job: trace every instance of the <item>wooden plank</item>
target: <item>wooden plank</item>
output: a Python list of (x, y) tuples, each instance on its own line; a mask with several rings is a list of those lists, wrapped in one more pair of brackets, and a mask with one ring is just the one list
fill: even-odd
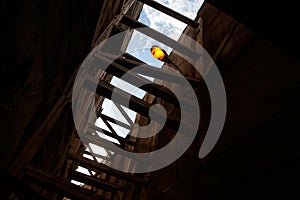
[[(123, 71), (127, 72), (132, 69), (136, 67), (139, 67), (140, 71), (136, 71), (141, 74), (165, 81), (173, 83), (181, 84), (184, 80), (183, 79), (187, 80), (191, 85), (198, 85), (202, 83), (204, 81), (201, 79), (195, 79), (191, 77), (186, 77), (178, 75), (172, 73), (172, 74), (159, 68), (149, 65), (131, 55), (127, 53), (120, 53), (123, 55), (114, 60), (114, 63), (119, 64), (116, 66), (120, 66), (124, 67), (122, 69), (118, 69), (118, 71)], [(111, 59), (115, 59), (112, 55), (105, 53), (101, 52), (101, 55), (96, 55), (96, 57), (101, 60), (102, 56), (104, 56)], [(93, 64), (97, 64), (97, 62), (99, 61), (94, 61), (91, 63), (96, 62)], [(99, 62), (99, 66), (96, 67), (100, 67), (101, 62), (100, 64)]]
[(113, 192), (119, 191), (123, 191), (123, 188), (119, 186), (105, 182), (103, 181), (99, 178), (92, 177), (88, 175), (75, 171), (69, 171), (69, 179), (78, 181), (94, 187), (108, 191)]
[(103, 0), (102, 3), (102, 7), (99, 13), (97, 24), (95, 29), (91, 45), (92, 47), (93, 45), (98, 37), (99, 37), (100, 30), (102, 26), (102, 22), (103, 16), (102, 17), (105, 8), (107, 7), (105, 6), (104, 5), (110, 0)]
[(134, 126), (134, 123), (131, 119), (128, 114), (121, 106), (122, 105), (117, 104), (119, 103), (113, 102), (114, 104), (124, 117), (126, 120), (130, 125), (130, 126)]
[(135, 142), (128, 140), (120, 136), (115, 133), (107, 131), (101, 128), (91, 124), (89, 126), (91, 130), (101, 132), (105, 135), (106, 135), (113, 138), (117, 140), (122, 144), (126, 144), (125, 143), (130, 145), (134, 145), (135, 143)]
[[(111, 144), (108, 143), (112, 143), (112, 142), (95, 135), (93, 135), (89, 133), (77, 133), (79, 134), (81, 139), (84, 144), (90, 144), (90, 143), (94, 144), (103, 148), (108, 152), (110, 152), (107, 150), (110, 150), (117, 154), (121, 154), (120, 155), (124, 154), (123, 151), (121, 151), (119, 147), (112, 149), (111, 148)], [(147, 160), (146, 160), (142, 157), (137, 154), (130, 154), (130, 156), (137, 160), (140, 160), (144, 162), (147, 162)], [(114, 144), (117, 145), (119, 144)], [(98, 158), (98, 155), (97, 156)], [(107, 161), (107, 158), (106, 159)]]
[[(137, 86), (141, 85), (140, 89), (141, 89), (158, 97), (167, 101), (172, 104), (177, 105), (178, 105), (178, 101), (174, 94), (167, 89), (157, 84), (153, 83), (147, 79), (129, 70), (128, 68), (124, 67), (116, 62), (110, 63), (110, 59), (108, 59), (104, 56), (102, 56), (98, 54), (96, 59), (92, 61), (91, 65), (96, 66), (101, 69), (104, 70), (112, 75), (122, 79), (123, 80), (135, 86)], [(126, 77), (122, 77), (125, 73)], [(110, 64), (107, 68), (104, 67)]]
[[(199, 54), (190, 49), (176, 41), (172, 39), (157, 31), (152, 29), (146, 25), (142, 23), (135, 20), (128, 18), (130, 17), (123, 16), (120, 22), (134, 29), (136, 29), (140, 32), (164, 44), (174, 49), (195, 60), (197, 60), (199, 56)], [(138, 29), (139, 28), (148, 28), (146, 29)]]
[(24, 179), (26, 182), (30, 182), (38, 185), (48, 189), (49, 191), (53, 191), (58, 193), (64, 196), (72, 199), (76, 199), (80, 200), (85, 199), (103, 199), (102, 197), (98, 195), (94, 192), (73, 184), (70, 182), (59, 177), (34, 169), (30, 166), (26, 166)]
[[(96, 154), (88, 152), (91, 151), (90, 147), (86, 147), (89, 149), (89, 151), (86, 151), (83, 152), (83, 154), (86, 154), (92, 157), (94, 157), (92, 158), (96, 160), (96, 158), (97, 157), (98, 158), (100, 158), (106, 161), (108, 161), (110, 157), (101, 155), (100, 154)], [(68, 154), (72, 154), (72, 152), (68, 152)], [(97, 156), (95, 157), (95, 155)]]
[(66, 160), (67, 152), (71, 151), (71, 153), (73, 149), (71, 148), (74, 144), (75, 143), (76, 135), (75, 130), (74, 130), (68, 139), (67, 145), (65, 145), (65, 148), (62, 154), (61, 155), (57, 155), (59, 156), (59, 160), (55, 166), (54, 170), (53, 170), (55, 174), (55, 175), (64, 174), (65, 170), (65, 169), (64, 165)]
[[(83, 145), (81, 141), (78, 136), (76, 129), (73, 134), (75, 135), (75, 137), (72, 143), (69, 147), (69, 151), (66, 152), (72, 152), (76, 153), (80, 150)], [(68, 169), (72, 167), (74, 165), (72, 165), (73, 163), (67, 160), (67, 161), (64, 168), (65, 168), (64, 170), (64, 174), (63, 176), (64, 178), (67, 177), (68, 173)]]
[(137, 0), (152, 7), (174, 18), (194, 28), (197, 28), (199, 25), (200, 24), (191, 19), (169, 8), (155, 1), (151, 0)]
[(136, 0), (127, 0), (123, 5), (121, 12), (121, 13), (125, 15), (131, 7), (132, 7)]
[[(103, 9), (107, 7), (103, 6), (99, 16), (98, 19), (97, 25), (95, 31), (91, 45), (92, 48), (99, 44), (104, 40), (110, 36), (112, 31), (115, 26), (119, 22), (123, 15), (125, 15), (135, 2), (135, 0), (127, 0), (129, 1), (124, 1), (122, 7), (120, 14), (113, 18), (110, 23), (106, 28), (100, 35), (100, 31), (102, 25), (103, 26), (102, 22), (103, 14)], [(105, 3), (106, 3), (111, 0), (105, 0), (104, 4)]]
[[(103, 120), (103, 121), (108, 128), (111, 133), (116, 136), (118, 136), (118, 139), (120, 137), (120, 140), (119, 140), (122, 145), (126, 145), (125, 144), (127, 140), (128, 139), (119, 136), (115, 130), (109, 122), (105, 120)], [(127, 141), (130, 143), (132, 143), (132, 141)]]
[(105, 115), (101, 113), (97, 115), (99, 116), (97, 117), (100, 117), (103, 121), (105, 120), (113, 123), (126, 129), (131, 130), (132, 128), (131, 126), (124, 123), (118, 120)]
[[(97, 85), (96, 93), (106, 98), (111, 99), (113, 92), (114, 94), (116, 103), (121, 104), (119, 105), (127, 106), (125, 102), (129, 102), (129, 104), (128, 108), (134, 111), (147, 117), (150, 109), (152, 105), (143, 100), (140, 99), (128, 93), (117, 88), (116, 88), (108, 83), (105, 82), (100, 80), (98, 84), (94, 81), (91, 79), (86, 79), (83, 85), (86, 89), (90, 89), (95, 88), (95, 85)], [(166, 120), (165, 125), (166, 126), (173, 130), (177, 131), (179, 124), (182, 123), (182, 125), (186, 131), (186, 133), (193, 132), (196, 128), (191, 127), (188, 123), (184, 121), (180, 122), (180, 116), (173, 117), (173, 116), (168, 115)], [(161, 113), (153, 111), (153, 120), (157, 121), (158, 122), (164, 121), (165, 115), (164, 117)]]
[[(167, 81), (173, 83), (182, 84), (183, 79), (187, 80), (191, 85), (198, 85), (202, 83), (204, 83), (203, 79), (196, 79), (193, 77), (186, 77), (178, 75), (172, 73), (172, 74), (159, 68), (152, 66), (149, 65), (143, 62), (131, 55), (127, 53), (126, 53), (122, 56), (125, 58), (119, 58), (115, 61), (124, 64), (123, 66), (130, 69), (137, 66), (141, 67), (142, 71), (146, 73), (143, 75), (145, 75), (153, 77), (156, 79), (161, 79), (159, 80)], [(165, 63), (164, 66), (168, 66)]]
[(148, 184), (148, 181), (142, 178), (136, 176), (132, 174), (123, 172), (110, 168), (107, 166), (101, 163), (82, 157), (78, 155), (69, 153), (67, 157), (75, 162), (78, 162), (80, 166), (84, 167), (97, 172), (103, 172), (117, 177), (134, 183), (145, 186)]

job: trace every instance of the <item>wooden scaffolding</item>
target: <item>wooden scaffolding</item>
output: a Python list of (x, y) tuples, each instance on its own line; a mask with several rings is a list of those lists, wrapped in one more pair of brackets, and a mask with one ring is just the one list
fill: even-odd
[[(31, 165), (31, 161), (35, 156), (41, 145), (53, 128), (66, 108), (70, 106), (72, 95), (72, 87), (78, 70), (80, 66), (78, 66), (73, 75), (66, 86), (63, 94), (40, 126), (35, 132), (25, 146), (26, 151), (21, 151), (12, 164), (11, 163), (10, 171), (12, 175), (25, 182), (32, 189), (40, 192), (41, 198), (54, 199), (133, 199), (138, 196), (148, 184), (148, 174), (135, 174), (127, 173), (112, 169), (103, 164), (98, 162), (97, 157), (109, 162), (113, 159), (117, 159), (107, 150), (107, 156), (99, 155), (95, 156), (90, 149), (86, 148), (82, 143), (75, 128), (68, 141), (68, 144), (61, 155), (52, 172), (42, 171)], [(106, 135), (119, 141), (119, 147), (129, 151), (134, 151), (139, 144), (134, 138), (130, 137), (123, 138), (118, 135), (110, 124), (113, 123), (121, 125), (130, 131), (136, 122), (131, 121), (124, 110), (121, 106), (123, 103), (122, 98), (129, 102), (130, 109), (143, 116), (147, 116), (151, 104), (145, 100), (134, 97), (127, 99), (128, 95), (123, 91), (116, 89), (110, 82), (113, 76), (121, 78), (123, 74), (128, 73), (129, 77), (126, 81), (132, 84), (139, 83), (149, 83), (144, 77), (129, 71), (136, 66), (143, 66), (149, 75), (154, 75), (156, 79), (160, 79), (164, 77), (169, 77), (169, 81), (176, 83), (182, 77), (169, 74), (147, 64), (129, 54), (123, 52), (123, 56), (119, 57), (105, 69), (101, 69), (110, 59), (111, 55), (107, 54), (100, 55), (98, 58), (100, 72), (96, 75), (101, 78), (98, 83), (87, 79), (83, 85), (87, 90), (90, 84), (97, 84), (95, 107), (96, 106), (97, 117), (101, 118), (111, 131), (102, 130), (93, 124), (83, 127), (85, 131), (92, 134), (87, 138), (95, 143), (105, 145), (106, 141), (92, 133), (96, 131), (100, 131)], [(170, 38), (157, 31), (150, 28), (136, 20), (144, 3), (172, 17), (183, 22), (196, 31), (202, 32), (202, 28), (201, 19), (192, 20), (175, 11), (152, 0), (128, 0), (124, 1), (121, 13), (114, 18), (104, 32), (99, 32), (99, 27), (96, 28), (93, 41), (91, 45), (91, 50), (106, 39), (120, 32), (132, 29), (147, 27), (147, 31), (142, 33), (174, 49), (190, 55), (194, 54), (193, 50)], [(110, 99), (113, 91), (122, 97), (120, 102), (113, 102), (131, 125), (126, 124), (101, 113), (101, 106), (105, 98)], [(167, 89), (157, 84), (152, 84), (141, 88), (146, 92), (172, 104), (177, 105), (176, 97)], [(90, 107), (95, 105), (85, 105), (80, 108), (82, 114), (80, 117), (82, 121), (91, 118)], [(176, 117), (168, 116), (166, 126), (171, 129), (177, 126), (180, 120)], [(78, 166), (85, 168), (89, 171), (89, 175), (76, 171)], [(124, 38), (123, 47), (127, 47), (131, 34)], [(83, 186), (79, 186), (72, 183), (71, 179), (85, 184)], [(187, 78), (192, 85), (200, 83), (193, 79)], [(119, 160), (120, 164), (126, 166), (126, 160)], [(151, 151), (151, 148), (146, 150)]]

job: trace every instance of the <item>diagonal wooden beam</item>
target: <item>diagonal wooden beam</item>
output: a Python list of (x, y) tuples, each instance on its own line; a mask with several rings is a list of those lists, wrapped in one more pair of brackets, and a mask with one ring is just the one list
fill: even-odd
[(113, 123), (126, 129), (131, 130), (132, 128), (131, 126), (124, 123), (116, 119), (110, 117), (101, 113), (96, 116), (100, 117), (103, 121), (105, 120)]
[(135, 143), (135, 142), (128, 140), (118, 135), (114, 132), (115, 133), (107, 131), (101, 128), (91, 124), (90, 126), (89, 124), (90, 129), (94, 131), (97, 131), (103, 133), (103, 134), (113, 138), (117, 140), (121, 143), (125, 143), (127, 144), (134, 145)]
[(122, 105), (117, 104), (119, 103), (114, 102), (113, 103), (121, 113), (129, 124), (131, 125), (129, 126), (133, 126), (134, 124), (134, 123), (128, 115), (128, 113), (120, 106)]
[[(111, 144), (112, 142), (95, 135), (93, 135), (90, 133), (85, 133), (79, 132), (80, 137), (83, 143), (83, 144), (87, 144), (91, 143), (101, 147), (105, 149), (106, 151), (110, 150), (117, 154), (123, 155), (124, 153), (122, 152), (125, 152), (119, 149), (121, 148), (118, 147), (113, 149), (111, 148)], [(139, 154), (131, 154), (130, 156), (134, 158), (136, 160), (141, 160), (145, 162), (148, 162), (143, 157), (138, 155)], [(115, 144), (113, 145), (117, 145), (119, 144)], [(113, 155), (115, 155), (114, 153)]]

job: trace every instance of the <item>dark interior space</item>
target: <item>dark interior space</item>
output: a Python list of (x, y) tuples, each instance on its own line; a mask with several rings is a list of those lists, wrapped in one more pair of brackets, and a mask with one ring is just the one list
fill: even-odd
[[(235, 199), (299, 199), (300, 159), (300, 131), (299, 127), (300, 109), (299, 103), (300, 97), (300, 66), (298, 18), (299, 9), (296, 1), (286, 1), (278, 2), (267, 0), (240, 1), (236, 0), (206, 0), (198, 12), (195, 21), (202, 19), (202, 32), (189, 26), (185, 31), (190, 34), (207, 50), (218, 66), (225, 85), (227, 100), (227, 109), (225, 125), (221, 136), (213, 150), (203, 160), (197, 157), (204, 135), (200, 132), (187, 152), (169, 166), (154, 172), (142, 174), (123, 173), (88, 160), (81, 156), (87, 153), (74, 126), (70, 96), (78, 68), (92, 49), (104, 38), (130, 28), (117, 17), (124, 15), (133, 20), (137, 20), (144, 1), (118, 0), (81, 0), (63, 1), (51, 0), (39, 1), (35, 0), (15, 1), (3, 0), (0, 5), (1, 33), (1, 65), (0, 82), (2, 94), (0, 98), (1, 152), (1, 199), (143, 199), (205, 199), (212, 200)], [(130, 141), (135, 152), (146, 152), (165, 145), (175, 133), (166, 127), (157, 138)], [(155, 102), (162, 102), (174, 116), (181, 115), (158, 95), (147, 94), (143, 100), (151, 105)], [(174, 56), (174, 60), (180, 64), (181, 69), (192, 77), (197, 77), (193, 71), (188, 71), (188, 65)], [(83, 166), (97, 174), (89, 177), (74, 171), (79, 166)], [(204, 112), (202, 124), (206, 129), (209, 122), (209, 114)], [(147, 124), (147, 119), (140, 115), (134, 123)], [(108, 72), (101, 75), (103, 82), (108, 83), (111, 77)], [(198, 92), (204, 108), (209, 105), (208, 100)], [(86, 184), (80, 187), (69, 182), (76, 179)], [(127, 57), (124, 62), (116, 63), (125, 66), (126, 59), (133, 63), (140, 61)], [(196, 84), (196, 91), (200, 91), (201, 86)], [(120, 160), (120, 165), (126, 163)]]

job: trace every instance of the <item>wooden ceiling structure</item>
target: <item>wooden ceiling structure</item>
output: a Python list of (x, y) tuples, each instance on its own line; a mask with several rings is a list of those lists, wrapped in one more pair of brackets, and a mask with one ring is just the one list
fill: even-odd
[[(59, 120), (65, 115), (64, 111), (69, 109), (73, 86), (79, 65), (69, 79), (61, 96), (45, 118), (37, 130), (31, 135), (22, 148), (16, 155), (9, 167), (9, 173), (12, 176), (25, 187), (34, 192), (37, 198), (58, 199), (62, 198), (81, 199), (131, 199), (135, 196), (140, 196), (141, 189), (145, 188), (148, 184), (148, 178), (141, 175), (137, 176), (133, 174), (124, 173), (109, 168), (105, 165), (97, 162), (95, 156), (90, 148), (86, 149), (81, 140), (83, 136), (79, 138), (74, 126), (72, 133), (67, 139), (64, 149), (59, 154), (54, 165), (44, 170), (35, 163), (36, 157), (42, 151), (41, 146), (55, 128)], [(122, 31), (132, 28), (148, 27), (136, 20), (141, 10), (143, 2), (181, 21), (198, 30), (201, 24), (186, 17), (162, 5), (152, 1), (143, 0), (139, 1), (130, 0), (124, 1), (119, 14), (114, 17), (105, 29), (102, 28), (103, 24), (102, 16), (100, 15), (92, 43), (90, 48), (92, 49), (106, 39)], [(101, 78), (96, 91), (99, 95), (96, 103), (98, 111), (100, 109), (104, 98), (110, 98), (114, 88), (111, 84), (107, 83), (114, 76), (119, 77), (135, 66), (145, 65), (145, 63), (125, 53), (124, 55), (111, 64), (110, 69), (96, 73)], [(93, 131), (100, 131), (109, 136), (118, 140), (123, 148), (127, 147), (126, 150), (132, 150), (128, 145), (132, 147), (137, 145), (135, 141), (131, 141), (121, 137), (117, 134), (108, 122), (116, 123), (114, 119), (101, 113), (101, 110), (98, 114), (110, 128), (109, 132), (93, 125), (84, 128)], [(174, 96), (167, 90), (157, 85), (151, 85), (143, 89), (167, 101), (174, 101)], [(174, 48), (186, 48), (179, 43), (150, 28), (147, 36), (153, 37), (162, 42)], [(151, 105), (145, 101), (135, 98), (130, 98), (130, 103), (132, 105), (131, 109), (146, 116)], [(91, 105), (87, 104), (81, 111), (80, 121), (90, 117), (89, 109)], [(133, 73), (129, 81), (141, 81), (147, 83), (146, 79)], [(105, 144), (102, 138), (89, 136), (88, 139), (97, 144)], [(173, 117), (168, 117), (170, 123), (166, 123), (172, 128), (178, 124), (179, 120)], [(75, 170), (78, 166), (86, 168), (90, 173), (90, 175), (83, 174)], [(150, 74), (154, 74), (163, 73), (151, 66), (146, 66)], [(99, 155), (99, 157), (107, 161), (114, 159), (113, 155), (106, 157)], [(84, 185), (80, 187), (73, 184), (71, 180), (82, 182)], [(115, 104), (122, 112), (126, 116), (127, 115), (120, 106), (121, 102), (115, 102)], [(9, 196), (18, 196), (23, 194), (15, 194), (13, 188)], [(88, 79), (83, 86), (88, 88), (91, 83)], [(171, 75), (171, 79), (175, 80), (181, 77)], [(94, 159), (91, 160), (84, 156), (88, 155)], [(130, 36), (123, 41), (128, 43)], [(124, 127), (132, 128), (123, 123)], [(102, 57), (103, 62), (108, 58)], [(101, 62), (99, 66), (101, 68)]]
[[(27, 126), (5, 169), (5, 177), (13, 180), (3, 192), (3, 199), (218, 199), (228, 198), (233, 199), (272, 199), (280, 195), (286, 197), (295, 195), (297, 185), (293, 185), (291, 180), (297, 180), (300, 152), (297, 143), (299, 137), (290, 130), (298, 130), (297, 123), (299, 116), (298, 94), (299, 88), (299, 60), (294, 50), (279, 40), (267, 29), (263, 31), (263, 22), (255, 24), (260, 18), (254, 20), (232, 5), (239, 5), (232, 1), (227, 5), (211, 0), (202, 5), (194, 21), (154, 1), (146, 0), (115, 1), (115, 5), (108, 0), (103, 2), (96, 24), (90, 31), (94, 35), (89, 37), (91, 42), (85, 55), (104, 40), (122, 31), (148, 26), (136, 21), (144, 3), (187, 24), (184, 32), (202, 45), (216, 63), (223, 77), (228, 99), (228, 111), (222, 136), (214, 150), (205, 159), (199, 159), (197, 154), (202, 142), (210, 120), (210, 106), (209, 95), (204, 83), (196, 80), (200, 75), (190, 69), (189, 65), (173, 52), (170, 57), (181, 69), (195, 90), (201, 107), (201, 115), (200, 128), (194, 142), (185, 154), (169, 166), (155, 172), (139, 174), (127, 173), (112, 169), (96, 160), (100, 158), (104, 160), (118, 162), (125, 167), (131, 164), (127, 159), (123, 160), (107, 151), (108, 156), (96, 155), (82, 143), (82, 136), (74, 126), (71, 105), (72, 87), (82, 60), (70, 71), (58, 96), (47, 109), (41, 109)], [(83, 94), (90, 84), (97, 84), (96, 108), (97, 116), (102, 118), (111, 131), (100, 130), (105, 134), (120, 141), (119, 148), (135, 152), (148, 152), (162, 147), (174, 136), (180, 113), (174, 97), (168, 90), (155, 84), (143, 88), (147, 93), (143, 99), (134, 98), (124, 99), (130, 102), (130, 109), (138, 113), (135, 123), (128, 120), (130, 125), (120, 122), (124, 128), (131, 129), (132, 124), (146, 125), (148, 121), (148, 111), (152, 104), (159, 103), (167, 108), (169, 113), (165, 129), (155, 137), (144, 139), (129, 137), (121, 138), (111, 126), (116, 120), (101, 113), (101, 105), (105, 98), (110, 98), (115, 87), (109, 83), (113, 76), (120, 77), (134, 67), (143, 65), (151, 75), (157, 75), (155, 83), (161, 83), (159, 75), (165, 72), (148, 65), (126, 53), (111, 64), (104, 72), (100, 65), (110, 59), (110, 54), (104, 54), (99, 57), (99, 72), (94, 74), (101, 80), (97, 83), (89, 79), (84, 85)], [(179, 43), (150, 28), (145, 34), (175, 48), (183, 48)], [(92, 125), (81, 127), (91, 133), (86, 139), (105, 146), (103, 139), (91, 134), (101, 128)], [(79, 122), (90, 118), (90, 104), (78, 108), (81, 114)], [(126, 81), (146, 83), (145, 78), (129, 72), (131, 78)], [(76, 171), (78, 165), (89, 170), (89, 175)], [(123, 101), (114, 103), (127, 119), (126, 114), (121, 106)], [(104, 17), (105, 9), (111, 9), (112, 14)], [(84, 183), (81, 187), (70, 181), (74, 180)], [(174, 86), (180, 77), (171, 77)], [(130, 35), (124, 39), (125, 47), (130, 39)], [(169, 67), (166, 63), (161, 69)], [(286, 67), (283, 74), (282, 66)], [(272, 23), (265, 23), (272, 27)], [(139, 128), (132, 130), (139, 132)], [(272, 12), (266, 12), (266, 16)]]

